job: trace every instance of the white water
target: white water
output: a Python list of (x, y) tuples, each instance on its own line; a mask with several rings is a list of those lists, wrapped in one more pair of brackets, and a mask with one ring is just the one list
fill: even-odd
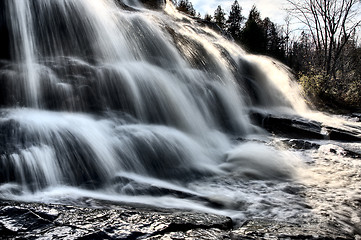
[[(345, 127), (345, 121), (310, 111), (304, 102), (297, 85), (292, 81), (287, 69), (270, 58), (248, 55), (243, 49), (206, 27), (198, 27), (194, 20), (176, 12), (169, 2), (164, 11), (154, 11), (144, 8), (136, 1), (124, 1), (137, 10), (120, 10), (112, 0), (39, 0), (25, 1), (7, 0), (0, 4), (7, 14), (6, 26), (11, 36), (11, 58), (1, 60), (0, 77), (1, 97), (0, 198), (27, 201), (73, 203), (88, 198), (134, 203), (139, 203), (171, 208), (191, 209), (228, 215), (241, 220), (254, 217), (272, 218), (293, 221), (312, 216), (305, 199), (299, 193), (311, 186), (310, 195), (320, 190), (314, 184), (318, 181), (306, 176), (304, 169), (314, 172), (319, 170), (310, 167), (307, 161), (313, 153), (290, 152), (275, 144), (272, 138), (250, 121), (249, 113), (254, 110), (283, 115), (300, 115)], [(347, 123), (359, 132), (359, 123)], [(355, 185), (355, 195), (361, 191)], [(353, 185), (360, 179), (356, 177), (352, 181)], [(352, 221), (359, 221), (356, 213)], [(246, 141), (235, 141), (239, 137)]]

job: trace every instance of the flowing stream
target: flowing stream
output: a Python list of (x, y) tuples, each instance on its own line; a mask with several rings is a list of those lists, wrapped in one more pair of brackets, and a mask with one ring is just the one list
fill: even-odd
[(361, 143), (338, 143), (328, 140), (316, 140), (322, 146), (318, 149), (300, 150), (290, 149), (283, 144), (282, 138), (273, 136), (254, 123), (251, 116), (254, 111), (290, 117), (297, 116), (322, 122), (361, 134), (361, 125), (357, 120), (325, 115), (308, 109), (297, 85), (286, 67), (270, 58), (251, 55), (207, 26), (177, 12), (169, 2), (160, 10), (150, 10), (137, 1), (93, 0), (1, 0), (0, 31), (2, 37), (0, 55), (0, 198), (13, 200), (84, 204), (88, 199), (107, 200), (123, 203), (136, 203), (168, 208), (189, 209), (227, 215), (240, 221), (252, 218), (262, 218), (298, 222), (321, 222), (325, 219), (342, 227), (347, 233), (360, 234), (361, 214), (359, 210), (361, 195), (361, 160), (344, 156), (344, 148), (361, 153)]

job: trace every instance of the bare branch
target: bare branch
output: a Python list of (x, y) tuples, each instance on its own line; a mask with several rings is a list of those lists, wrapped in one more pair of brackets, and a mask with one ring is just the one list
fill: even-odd
[(335, 72), (335, 69), (330, 69), (335, 66), (340, 54), (348, 41), (352, 38), (352, 34), (361, 26), (360, 9), (358, 6), (361, 2), (360, 0), (286, 0), (293, 7), (287, 11), (306, 26), (308, 30), (317, 50), (323, 52), (322, 55), (318, 57), (323, 61), (324, 70), (328, 73)]

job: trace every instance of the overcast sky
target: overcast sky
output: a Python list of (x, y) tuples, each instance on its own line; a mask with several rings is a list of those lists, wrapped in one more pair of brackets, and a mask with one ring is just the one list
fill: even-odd
[[(261, 13), (261, 18), (269, 17), (272, 21), (280, 25), (284, 24), (284, 19), (286, 15), (285, 9), (287, 6), (286, 0), (238, 0), (238, 2), (242, 8), (242, 14), (247, 18), (250, 10), (254, 4)], [(234, 0), (190, 0), (194, 6), (197, 12), (201, 13), (202, 17), (207, 13), (213, 16), (216, 9), (220, 4), (228, 16), (230, 9), (231, 5), (233, 4)]]

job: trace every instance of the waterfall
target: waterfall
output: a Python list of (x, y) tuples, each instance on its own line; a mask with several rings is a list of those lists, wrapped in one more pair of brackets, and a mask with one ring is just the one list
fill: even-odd
[[(252, 123), (249, 114), (252, 108), (271, 109), (292, 113), (307, 109), (291, 82), (287, 68), (269, 58), (249, 55), (241, 48), (206, 26), (198, 26), (195, 20), (176, 12), (168, 1), (163, 11), (147, 9), (139, 1), (91, 0), (5, 0), (0, 2), (0, 33), (8, 33), (2, 41), (9, 50), (0, 49), (0, 198), (26, 199), (29, 194), (42, 200), (61, 189), (62, 194), (69, 196), (76, 192), (80, 195), (92, 195), (100, 198), (136, 201), (134, 196), (154, 196), (147, 203), (175, 206), (159, 198), (162, 192), (200, 197), (203, 193), (190, 188), (191, 183), (208, 177), (223, 176), (236, 169), (243, 168), (261, 178), (287, 178), (292, 176), (297, 164), (287, 162), (287, 156), (255, 143), (231, 150), (237, 143), (236, 139), (262, 135), (263, 131)], [(254, 164), (244, 162), (259, 151), (263, 152)], [(278, 159), (268, 164), (266, 159), (273, 156)], [(195, 206), (204, 210), (199, 202)], [(276, 168), (283, 164), (282, 170)], [(183, 203), (182, 207), (190, 207)]]

